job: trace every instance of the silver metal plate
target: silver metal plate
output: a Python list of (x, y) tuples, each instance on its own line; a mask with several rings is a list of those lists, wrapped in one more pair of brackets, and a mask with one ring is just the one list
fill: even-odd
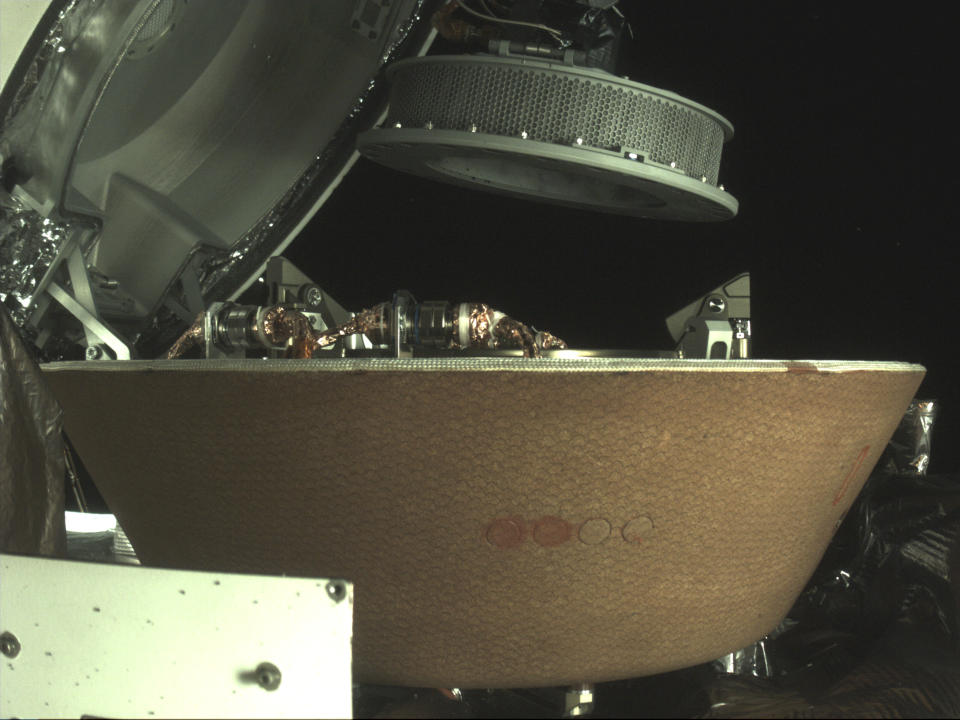
[[(352, 715), (351, 654), (353, 586), (343, 581), (328, 589), (329, 580), (183, 571), (5, 555), (0, 555), (0, 633), (13, 633), (20, 648), (14, 657), (0, 656), (0, 717), (348, 717)], [(280, 670), (280, 684), (272, 691), (260, 686), (255, 671), (265, 661)]]

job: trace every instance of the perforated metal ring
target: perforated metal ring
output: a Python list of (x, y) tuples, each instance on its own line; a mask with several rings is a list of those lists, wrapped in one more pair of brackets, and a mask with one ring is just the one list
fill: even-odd
[(401, 61), (387, 72), (391, 82), (390, 111), (384, 127), (361, 135), (358, 147), (365, 156), (386, 165), (436, 179), (526, 197), (620, 213), (665, 219), (710, 220), (730, 218), (737, 213), (737, 200), (717, 187), (722, 145), (733, 136), (733, 127), (722, 116), (683, 97), (599, 71), (542, 61), (488, 56), (435, 56)]

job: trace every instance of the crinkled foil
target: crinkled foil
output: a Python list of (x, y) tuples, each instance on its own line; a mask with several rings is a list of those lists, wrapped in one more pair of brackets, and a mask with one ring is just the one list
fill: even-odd
[(564, 341), (548, 332), (534, 330), (522, 323), (511, 318), (483, 303), (475, 303), (464, 305), (456, 305), (452, 322), (452, 335), (449, 345), (450, 349), (464, 349), (459, 337), (460, 312), (468, 311), (467, 321), (469, 336), (469, 347), (474, 348), (507, 349), (522, 348), (524, 357), (541, 357), (541, 350), (555, 348), (564, 349), (568, 347)]
[(468, 319), (471, 347), (488, 347), (492, 337), (491, 330), (492, 317), (491, 316), (491, 309), (486, 304), (472, 304), (470, 308)]
[(911, 403), (902, 421), (890, 442), (883, 458), (882, 467), (889, 472), (903, 475), (926, 476), (930, 460), (932, 430), (939, 407), (935, 400), (915, 400)]
[(536, 338), (536, 342), (539, 347), (543, 349), (567, 349), (568, 347), (566, 342), (550, 333), (545, 331), (537, 332)]
[[(352, 109), (330, 142), (318, 152), (311, 164), (278, 203), (230, 250), (207, 258), (201, 268), (201, 286), (207, 300), (226, 299), (272, 254), (280, 240), (288, 236), (354, 152), (355, 135), (376, 121), (379, 96), (385, 96), (380, 70), (402, 54), (428, 0), (419, 0), (406, 20), (397, 29), (396, 40), (383, 52), (380, 68), (354, 103)], [(47, 107), (47, 98), (59, 71), (63, 48), (68, 47), (85, 25), (90, 13), (100, 8), (96, 1), (65, 0), (57, 19), (36, 51), (23, 76), (10, 76), (0, 104), (0, 157), (10, 158), (9, 146), (13, 139), (29, 140), (38, 115)], [(32, 289), (43, 275), (69, 229), (67, 225), (58, 225), (10, 202), (12, 209), (3, 206), (0, 221), (0, 256), (4, 270), (0, 280), (0, 303), (9, 295), (9, 307), (16, 323), (23, 327), (27, 316), (22, 307), (32, 300)], [(137, 355), (152, 356), (162, 353), (183, 330), (183, 320), (162, 308), (151, 326), (136, 340)]]
[(389, 336), (389, 319), (392, 315), (392, 305), (388, 303), (381, 303), (368, 309), (361, 311), (348, 321), (336, 327), (315, 335), (315, 348), (319, 349), (334, 343), (342, 337), (359, 333), (366, 335), (376, 342), (381, 342)]
[[(960, 652), (960, 615), (956, 589), (959, 585), (957, 558), (960, 550), (960, 487), (955, 476), (927, 477), (932, 431), (938, 405), (935, 400), (912, 400), (875, 469), (849, 511), (811, 580), (779, 627), (760, 641), (710, 663), (716, 673), (780, 681), (791, 675), (807, 674), (825, 679), (840, 675), (862, 651), (892, 626), (905, 630), (922, 628), (938, 643), (943, 642)], [(960, 689), (960, 661), (952, 672)], [(732, 709), (732, 716), (743, 716), (743, 704)]]
[(262, 321), (263, 325), (262, 329), (264, 337), (275, 347), (288, 345), (286, 356), (298, 359), (304, 359), (312, 357), (313, 351), (318, 345), (317, 333), (312, 328), (307, 317), (300, 312), (283, 306), (273, 306), (264, 312)]
[[(314, 330), (306, 316), (299, 311), (282, 305), (271, 306), (257, 314), (257, 324), (253, 329), (254, 333), (267, 343), (268, 347), (278, 348), (286, 347), (286, 358), (303, 359), (311, 358), (317, 350), (333, 344), (343, 337), (355, 334), (364, 334), (379, 343), (389, 337), (389, 319), (393, 313), (389, 303), (382, 303), (357, 314), (347, 322), (322, 332)], [(202, 312), (194, 322), (173, 344), (167, 353), (167, 359), (177, 359), (193, 347), (205, 341), (205, 316)]]
[(497, 322), (493, 329), (494, 345), (495, 349), (522, 347), (524, 357), (541, 357), (540, 349), (536, 343), (535, 336), (527, 326), (509, 317), (504, 317)]
[(205, 313), (200, 313), (197, 317), (192, 325), (183, 333), (171, 347), (167, 354), (167, 359), (175, 359), (181, 357), (183, 354), (196, 345), (203, 344), (205, 340)]
[[(71, 229), (69, 224), (56, 222), (41, 215), (0, 189), (0, 300), (8, 309), (14, 322), (23, 329), (27, 319), (26, 309), (32, 301), (35, 288), (53, 261)], [(63, 48), (69, 45), (84, 26), (93, 4), (71, 0), (59, 11), (58, 18), (34, 53), (21, 79), (14, 74), (7, 78), (0, 100), (0, 155), (7, 163), (10, 159), (10, 144), (13, 138), (28, 138), (36, 126), (36, 117), (45, 110), (50, 89), (59, 72)]]
[(27, 319), (27, 309), (31, 302), (37, 285), (54, 260), (69, 231), (68, 225), (55, 223), (0, 191), (0, 299), (10, 312), (15, 323), (22, 327)]
[[(312, 357), (315, 352), (336, 342), (341, 338), (357, 334), (364, 334), (375, 344), (389, 343), (392, 336), (392, 319), (395, 311), (391, 302), (384, 302), (363, 310), (346, 322), (321, 332), (314, 330), (306, 316), (298, 310), (282, 305), (264, 308), (256, 313), (257, 321), (253, 331), (268, 347), (279, 348), (286, 346), (288, 358), (306, 359)], [(566, 342), (547, 332), (538, 332), (523, 324), (484, 304), (457, 305), (449, 329), (448, 348), (463, 349), (459, 341), (459, 313), (465, 309), (469, 311), (469, 347), (495, 349), (522, 348), (524, 357), (542, 357), (541, 348), (567, 348)], [(204, 315), (202, 312), (190, 327), (173, 344), (167, 353), (168, 360), (181, 357), (187, 350), (204, 341)]]

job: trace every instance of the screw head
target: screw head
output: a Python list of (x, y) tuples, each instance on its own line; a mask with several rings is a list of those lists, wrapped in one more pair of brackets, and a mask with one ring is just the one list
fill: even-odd
[(0, 653), (11, 659), (17, 657), (21, 649), (18, 639), (11, 632), (4, 632), (0, 637)]
[(257, 683), (264, 689), (268, 691), (272, 691), (277, 689), (281, 682), (282, 676), (278, 668), (272, 663), (265, 662), (260, 664), (256, 670)]
[(303, 295), (303, 302), (310, 307), (313, 308), (319, 307), (323, 299), (322, 293), (319, 287), (315, 286), (312, 286), (307, 288)]
[(334, 580), (327, 583), (326, 587), (326, 591), (329, 597), (337, 603), (339, 603), (347, 597), (346, 585), (341, 581)]
[(85, 355), (86, 360), (99, 360), (102, 356), (102, 350), (97, 346), (90, 346), (86, 348)]
[(720, 313), (724, 311), (725, 307), (725, 302), (722, 297), (715, 296), (708, 299), (707, 305), (710, 311), (716, 313)]

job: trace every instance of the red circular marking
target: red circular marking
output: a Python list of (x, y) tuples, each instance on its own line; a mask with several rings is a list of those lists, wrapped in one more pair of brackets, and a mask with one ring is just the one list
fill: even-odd
[(572, 529), (569, 523), (559, 517), (547, 516), (538, 521), (534, 528), (533, 535), (535, 542), (544, 547), (553, 547), (558, 546), (570, 540), (572, 533)]
[(487, 528), (485, 536), (487, 541), (492, 545), (499, 548), (511, 548), (519, 546), (523, 539), (523, 530), (521, 525), (517, 521), (509, 519), (496, 519)]

